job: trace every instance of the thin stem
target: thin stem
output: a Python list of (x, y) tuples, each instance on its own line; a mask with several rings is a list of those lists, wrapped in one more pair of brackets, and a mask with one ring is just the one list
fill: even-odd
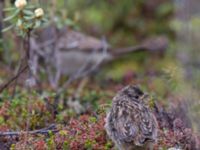
[(14, 81), (24, 72), (29, 68), (27, 64), (26, 66), (21, 69), (18, 74), (13, 77), (0, 88), (0, 93), (1, 93), (8, 87), (9, 87), (10, 84)]
[(31, 29), (28, 29), (27, 34), (27, 39), (25, 44), (27, 45), (26, 48), (26, 56), (28, 62), (30, 58), (30, 41)]

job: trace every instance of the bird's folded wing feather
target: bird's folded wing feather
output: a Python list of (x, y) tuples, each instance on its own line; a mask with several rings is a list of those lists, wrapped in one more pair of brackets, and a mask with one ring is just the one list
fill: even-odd
[(126, 142), (130, 142), (134, 140), (137, 135), (139, 131), (137, 124), (137, 123), (131, 112), (132, 111), (131, 108), (126, 107), (122, 107), (117, 113), (118, 113), (117, 115), (118, 117), (116, 122), (115, 123), (115, 127), (117, 131), (117, 134), (120, 140)]
[(130, 106), (122, 108), (119, 112), (118, 110), (118, 117), (116, 122), (115, 127), (117, 131), (117, 135), (118, 135), (120, 140), (126, 142), (133, 142), (138, 145), (142, 145), (148, 140), (154, 140), (153, 133), (154, 135), (153, 131), (155, 127), (155, 123), (149, 111), (144, 107), (140, 107), (141, 110), (138, 109), (139, 107)]

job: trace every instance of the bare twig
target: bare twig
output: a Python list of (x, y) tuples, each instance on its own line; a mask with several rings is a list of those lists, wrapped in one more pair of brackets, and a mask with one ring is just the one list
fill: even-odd
[(29, 131), (21, 131), (17, 132), (19, 131), (7, 132), (0, 132), (0, 137), (3, 136), (19, 136), (25, 134), (30, 134), (34, 135), (35, 134), (49, 134), (49, 132), (51, 132), (55, 133), (59, 131), (58, 128), (57, 130), (55, 124), (50, 125), (49, 127), (37, 130)]
[[(28, 39), (24, 40), (24, 46), (27, 50), (26, 51), (25, 61), (26, 65), (21, 69), (21, 66), (17, 73), (17, 74), (13, 76), (15, 77), (13, 77), (1, 87), (0, 88), (0, 93), (2, 93), (5, 89), (9, 87), (10, 84), (18, 79), (22, 73), (26, 71), (28, 68), (31, 74), (31, 70), (29, 62), (30, 58), (30, 38), (31, 30), (29, 30), (27, 34), (27, 38)], [(23, 58), (21, 58), (20, 63), (21, 64), (22, 64)]]
[(166, 49), (168, 46), (168, 42), (169, 42), (167, 38), (168, 37), (162, 36), (157, 36), (159, 37), (155, 37), (149, 38), (144, 41), (140, 44), (135, 46), (133, 46), (122, 48), (115, 49), (115, 51), (113, 51), (112, 56), (113, 54), (114, 58), (116, 58), (120, 57), (122, 55), (127, 54), (131, 52), (135, 52), (143, 50), (149, 51), (151, 52), (164, 53)]
[(24, 66), (18, 73), (18, 74), (15, 75), (15, 76), (8, 80), (9, 81), (5, 83), (0, 89), (0, 93), (1, 93), (8, 87), (9, 87), (10, 84), (14, 81), (19, 78), (19, 76), (23, 73), (29, 68), (28, 65)]
[[(24, 60), (25, 56), (23, 56), (23, 52), (22, 49), (23, 51), (23, 47), (20, 42), (20, 59), (18, 64), (17, 69), (14, 75), (17, 75), (19, 73), (23, 66), (23, 62), (25, 59)], [(17, 78), (14, 82), (14, 85), (12, 94), (12, 98), (15, 96), (17, 83), (18, 81), (18, 80)]]

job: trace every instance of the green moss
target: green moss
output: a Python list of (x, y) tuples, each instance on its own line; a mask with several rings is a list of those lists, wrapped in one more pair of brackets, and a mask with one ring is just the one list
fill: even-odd
[(97, 142), (91, 139), (87, 139), (84, 145), (84, 149), (85, 148), (88, 150), (92, 150), (93, 149), (93, 145)]
[(63, 144), (63, 150), (70, 150), (69, 144), (66, 140)]
[(5, 123), (4, 117), (0, 116), (0, 125)]
[(97, 118), (93, 117), (91, 117), (90, 116), (89, 121), (93, 123), (97, 122)]
[(113, 143), (111, 141), (107, 141), (107, 142), (104, 148), (106, 149), (104, 150), (109, 150), (113, 147)]

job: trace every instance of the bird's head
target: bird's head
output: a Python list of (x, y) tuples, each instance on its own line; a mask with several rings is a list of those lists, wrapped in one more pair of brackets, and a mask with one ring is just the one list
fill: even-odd
[(149, 95), (145, 93), (138, 87), (140, 86), (134, 85), (130, 85), (126, 87), (122, 90), (122, 93), (130, 98), (130, 100), (143, 100), (147, 98), (148, 96)]

